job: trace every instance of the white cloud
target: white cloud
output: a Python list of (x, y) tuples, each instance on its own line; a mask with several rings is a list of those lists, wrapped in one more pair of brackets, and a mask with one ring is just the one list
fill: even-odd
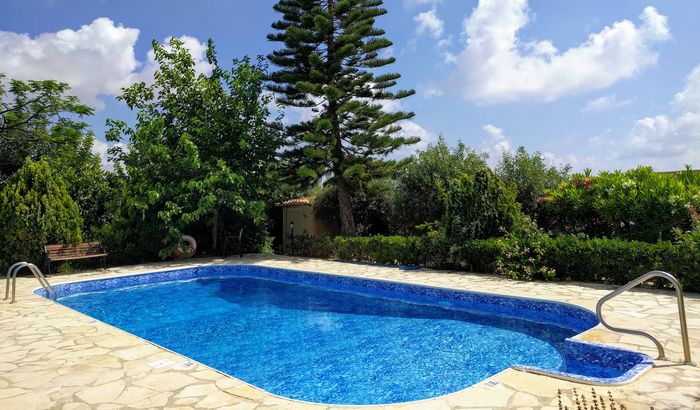
[(426, 98), (439, 97), (443, 95), (444, 94), (443, 90), (437, 87), (431, 86), (427, 86), (422, 88), (422, 95), (426, 97)]
[(421, 13), (414, 17), (414, 21), (417, 25), (416, 30), (416, 35), (429, 35), (435, 39), (440, 39), (444, 30), (444, 23), (438, 16), (435, 8)]
[[(45, 33), (32, 37), (28, 35), (5, 31), (0, 32), (0, 72), (6, 73), (8, 77), (22, 80), (51, 79), (67, 82), (72, 88), (71, 93), (79, 97), (83, 102), (98, 109), (105, 107), (99, 96), (108, 95), (114, 96), (121, 94), (121, 89), (137, 81), (151, 81), (155, 66), (153, 51), (149, 52), (145, 64), (135, 58), (134, 47), (139, 36), (139, 30), (118, 25), (108, 18), (100, 17), (76, 30), (66, 29), (51, 33)], [(196, 67), (199, 72), (206, 72), (208, 68), (204, 57), (205, 44), (192, 37), (184, 36), (180, 38), (192, 52), (196, 60)]]
[(412, 137), (420, 137), (421, 139), (418, 143), (408, 146), (404, 146), (393, 152), (390, 156), (391, 159), (400, 159), (408, 157), (414, 154), (419, 150), (423, 150), (430, 144), (434, 144), (438, 139), (438, 135), (424, 128), (415, 122), (410, 120), (406, 120), (399, 123), (402, 128), (397, 134), (397, 136)]
[(437, 42), (436, 47), (438, 49), (443, 49), (448, 48), (452, 46), (454, 37), (452, 34), (441, 39)]
[(430, 5), (434, 6), (442, 2), (442, 0), (404, 0), (404, 6), (410, 8), (421, 6)]
[(486, 124), (481, 129), (487, 134), (488, 138), (482, 142), (480, 151), (488, 155), (487, 161), (492, 168), (499, 162), (504, 152), (512, 152), (512, 146), (509, 138), (505, 135), (503, 129), (500, 128), (492, 124)]
[(632, 100), (630, 99), (618, 100), (615, 94), (611, 94), (609, 95), (605, 95), (595, 99), (588, 101), (582, 111), (587, 112), (608, 110), (625, 106), (631, 104)]
[(54, 79), (69, 83), (73, 89), (72, 92), (89, 105), (99, 108), (104, 106), (97, 96), (103, 94), (116, 95), (122, 87), (127, 86), (130, 76), (140, 65), (134, 54), (134, 47), (140, 30), (116, 25), (109, 18), (99, 18), (77, 30), (66, 29), (53, 33), (44, 33), (32, 38), (26, 34), (0, 31), (0, 72), (6, 73), (8, 77), (22, 80), (39, 79)]
[(531, 20), (527, 0), (480, 0), (478, 5), (464, 23), (465, 47), (459, 56), (458, 69), (455, 77), (465, 98), (481, 103), (494, 103), (529, 99), (549, 101), (568, 95), (604, 88), (622, 79), (631, 77), (643, 69), (656, 63), (658, 55), (653, 49), (656, 44), (668, 40), (671, 36), (666, 17), (661, 15), (652, 7), (646, 7), (638, 18), (642, 22), (638, 25), (628, 20), (621, 20), (597, 33), (590, 34), (587, 40), (578, 46), (560, 52), (550, 40), (525, 42), (517, 34)]
[(624, 142), (622, 157), (644, 158), (654, 166), (665, 169), (679, 169), (686, 163), (696, 167), (700, 166), (700, 63), (691, 72), (687, 78), (685, 88), (675, 96), (674, 103), (679, 115), (662, 114), (640, 119), (635, 123)]
[(456, 64), (458, 63), (459, 59), (456, 55), (450, 52), (444, 52), (442, 55), (444, 63), (449, 65)]

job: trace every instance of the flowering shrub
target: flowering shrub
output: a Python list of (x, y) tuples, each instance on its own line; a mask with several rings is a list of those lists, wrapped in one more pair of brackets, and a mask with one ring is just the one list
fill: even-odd
[(662, 174), (654, 172), (650, 167), (641, 167), (624, 172), (604, 172), (594, 178), (588, 173), (574, 175), (570, 181), (564, 183), (540, 200), (542, 206), (538, 222), (540, 226), (555, 234), (584, 234), (594, 237), (609, 237), (650, 242), (674, 239), (674, 229), (688, 230), (691, 226), (693, 213), (700, 209), (700, 175), (689, 169), (676, 173)]

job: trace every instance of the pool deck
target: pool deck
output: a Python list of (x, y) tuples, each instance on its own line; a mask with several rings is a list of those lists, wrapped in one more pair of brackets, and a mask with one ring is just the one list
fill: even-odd
[[(111, 409), (128, 408), (325, 409), (354, 407), (311, 404), (280, 398), (110, 326), (33, 294), (38, 282), (32, 277), (19, 277), (17, 281), (17, 304), (0, 301), (0, 409)], [(247, 256), (243, 258), (209, 259), (130, 266), (50, 277), (52, 284), (80, 280), (212, 264), (243, 263), (320, 272), (567, 302), (593, 310), (598, 299), (611, 291), (615, 287), (589, 283), (519, 282), (495, 276), (435, 270), (402, 271), (396, 268), (313, 259), (263, 255)], [(617, 401), (630, 409), (700, 409), (700, 368), (682, 365), (682, 349), (674, 294), (666, 291), (639, 290), (625, 294), (609, 302), (605, 317), (614, 325), (645, 330), (657, 336), (666, 348), (670, 361), (656, 361), (655, 367), (630, 384), (616, 387), (597, 386), (596, 391), (605, 396), (609, 390)], [(562, 389), (568, 408), (575, 409), (569, 401), (574, 387), (585, 394), (590, 403), (590, 386), (508, 369), (467, 389), (431, 400), (384, 406), (361, 406), (367, 408), (404, 409), (557, 409), (557, 389)], [(604, 343), (644, 352), (656, 358), (656, 352), (652, 343), (643, 338), (611, 332), (599, 326), (579, 336), (585, 340)], [(700, 294), (685, 294), (693, 360), (700, 363)]]

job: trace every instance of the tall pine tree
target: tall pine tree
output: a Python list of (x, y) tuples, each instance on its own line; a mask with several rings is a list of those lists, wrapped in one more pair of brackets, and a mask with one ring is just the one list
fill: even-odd
[(289, 107), (302, 107), (313, 111), (313, 118), (288, 127), (290, 147), (285, 156), (291, 166), (296, 168), (298, 175), (317, 181), (328, 175), (337, 188), (342, 235), (356, 235), (351, 202), (349, 180), (356, 176), (362, 176), (371, 169), (382, 165), (382, 158), (404, 145), (417, 143), (420, 138), (395, 135), (401, 128), (396, 122), (412, 118), (413, 112), (387, 112), (382, 104), (388, 100), (398, 100), (414, 94), (414, 90), (390, 91), (400, 77), (398, 73), (375, 74), (373, 70), (394, 63), (394, 57), (381, 57), (380, 52), (393, 44), (384, 37), (384, 31), (374, 26), (376, 18), (387, 13), (380, 0), (280, 0), (273, 8), (284, 16), (272, 25), (276, 32), (267, 36), (269, 40), (284, 43), (284, 48), (275, 51), (267, 58), (279, 69), (270, 76), (269, 90), (278, 94), (278, 104)]

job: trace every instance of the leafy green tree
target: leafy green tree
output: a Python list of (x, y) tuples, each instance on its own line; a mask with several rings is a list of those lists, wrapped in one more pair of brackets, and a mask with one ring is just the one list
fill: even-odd
[(545, 194), (547, 190), (555, 189), (562, 183), (568, 180), (571, 165), (567, 164), (560, 167), (546, 164), (545, 160), (539, 152), (529, 154), (522, 145), (515, 153), (505, 151), (495, 170), (497, 174), (506, 185), (515, 184), (517, 191), (517, 199), (521, 206), (524, 213), (533, 219), (537, 218), (540, 206), (539, 201)]
[(0, 184), (16, 172), (24, 163), (26, 158), (37, 160), (44, 158), (55, 172), (62, 176), (67, 185), (69, 194), (77, 203), (87, 231), (104, 223), (105, 219), (103, 204), (109, 193), (106, 180), (106, 174), (101, 165), (100, 158), (92, 152), (94, 136), (88, 125), (79, 119), (84, 116), (92, 115), (93, 111), (90, 107), (80, 103), (76, 97), (68, 95), (70, 88), (67, 84), (50, 80), (25, 82), (11, 79), (8, 86), (3, 82), (4, 76), (0, 73)]
[(43, 156), (54, 158), (84, 143), (88, 131), (87, 124), (72, 118), (92, 115), (92, 109), (80, 103), (77, 97), (66, 95), (70, 88), (67, 84), (50, 80), (25, 82), (11, 79), (7, 85), (4, 74), (0, 73), (0, 181), (7, 179), (23, 165), (27, 157), (37, 160)]
[(464, 173), (449, 181), (444, 190), (445, 209), (444, 224), (447, 238), (454, 243), (459, 244), (472, 239), (483, 239), (502, 236), (518, 226), (524, 217), (516, 200), (516, 193), (513, 186), (507, 186), (489, 169), (479, 169), (472, 175)]
[(81, 241), (81, 227), (82, 223), (77, 205), (70, 197), (65, 184), (59, 175), (55, 175), (48, 163), (44, 160), (34, 161), (28, 158), (24, 165), (10, 177), (0, 192), (0, 222), (4, 228), (0, 231), (1, 244), (0, 251), (0, 266), (6, 266), (20, 260), (40, 263), (43, 246), (49, 243), (73, 243)]
[[(393, 185), (390, 179), (373, 179), (363, 183), (361, 187), (353, 189), (351, 200), (354, 218), (356, 222), (357, 234), (362, 236), (375, 235), (387, 235), (390, 230), (391, 208), (391, 198), (393, 194)], [(314, 203), (314, 211), (316, 216), (339, 225), (339, 217), (338, 200), (336, 188), (332, 186), (325, 188), (317, 194)]]
[(401, 129), (397, 122), (412, 118), (415, 114), (408, 112), (387, 112), (382, 105), (384, 101), (401, 99), (414, 94), (413, 90), (391, 92), (401, 75), (397, 73), (375, 74), (374, 70), (395, 62), (394, 57), (383, 57), (380, 52), (393, 44), (383, 36), (385, 31), (375, 27), (375, 18), (387, 14), (380, 0), (281, 0), (273, 7), (283, 18), (272, 25), (276, 32), (267, 36), (272, 41), (284, 43), (284, 47), (267, 56), (279, 70), (271, 74), (269, 89), (278, 95), (278, 103), (288, 107), (300, 107), (310, 110), (315, 114), (312, 119), (286, 127), (291, 142), (285, 157), (289, 165), (300, 176), (316, 182), (326, 177), (335, 185), (338, 198), (341, 230), (344, 235), (356, 235), (356, 228), (353, 214), (349, 179), (366, 174), (372, 168), (382, 168), (381, 159), (402, 146), (417, 142), (419, 138), (396, 136)]
[(269, 122), (271, 97), (264, 95), (265, 66), (260, 59), (256, 64), (249, 59), (234, 60), (231, 70), (222, 69), (217, 60), (213, 44), (209, 41), (206, 55), (212, 70), (210, 75), (195, 72), (195, 61), (181, 41), (173, 38), (166, 46), (153, 41), (154, 54), (158, 67), (152, 84), (138, 83), (127, 88), (119, 98), (137, 113), (136, 124), (132, 127), (122, 121), (111, 120), (107, 139), (114, 142), (126, 140), (125, 149), (117, 145), (111, 152), (120, 165), (117, 173), (122, 176), (121, 192), (112, 205), (117, 211), (118, 220), (109, 231), (126, 250), (135, 241), (139, 247), (156, 241), (161, 257), (166, 258), (179, 243), (182, 233), (206, 227), (210, 233), (199, 242), (208, 243), (210, 249), (217, 249), (224, 229), (222, 223), (232, 214), (237, 219), (251, 219), (259, 226), (264, 216), (264, 200), (270, 183), (269, 170), (274, 168), (276, 151), (282, 142), (277, 127)]
[(392, 200), (392, 220), (393, 228), (397, 233), (405, 235), (415, 235), (421, 233), (423, 226), (441, 221), (445, 212), (445, 207), (441, 191), (453, 179), (464, 173), (472, 176), (479, 170), (488, 168), (483, 157), (460, 142), (453, 148), (448, 146), (444, 138), (440, 137), (437, 143), (429, 146), (423, 150), (416, 153), (414, 160), (407, 164), (397, 172), (394, 193)]

